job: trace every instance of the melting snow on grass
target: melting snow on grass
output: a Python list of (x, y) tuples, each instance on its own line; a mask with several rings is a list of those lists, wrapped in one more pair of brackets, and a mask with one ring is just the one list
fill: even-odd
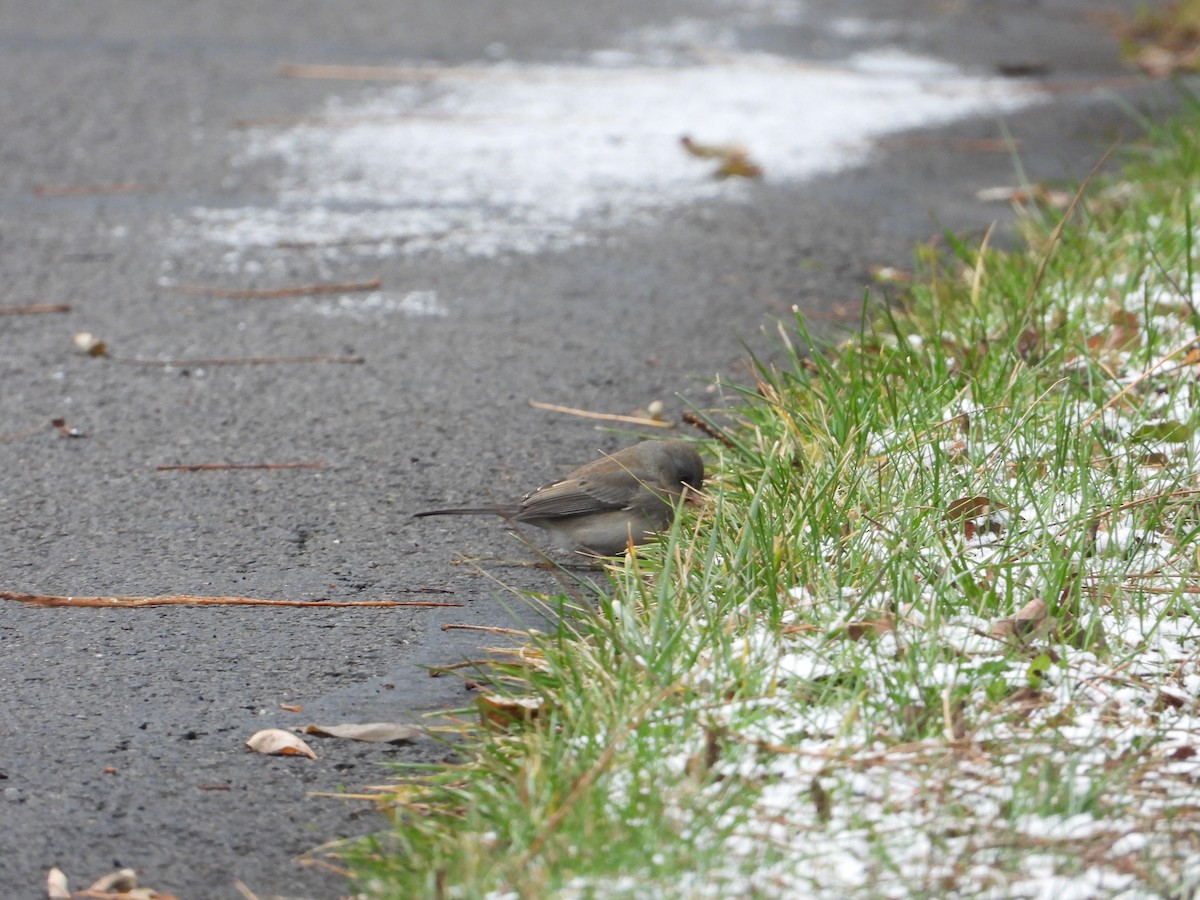
[[(891, 588), (854, 590), (814, 582), (788, 590), (784, 631), (753, 624), (725, 656), (707, 655), (701, 683), (772, 699), (728, 703), (710, 719), (709, 734), (725, 735), (715, 792), (740, 779), (756, 798), (750, 816), (741, 810), (725, 824), (734, 836), (708, 849), (728, 862), (687, 886), (684, 895), (1060, 898), (1189, 896), (1200, 882), (1200, 626), (1197, 620), (1197, 415), (1193, 387), (1200, 370), (1192, 308), (1178, 296), (1121, 275), (1062, 301), (1089, 337), (1081, 352), (1106, 373), (1106, 403), (1060, 402), (1053, 386), (1035, 403), (978, 403), (963, 393), (934, 429), (919, 425), (869, 438), (884, 496), (964, 498), (933, 508), (900, 504), (889, 519), (862, 518), (846, 535), (806, 536), (820, 559), (853, 558), (882, 573), (903, 557), (902, 574), (879, 578)], [(1138, 301), (1113, 306), (1112, 283), (1138, 283)], [(953, 334), (938, 344), (895, 344), (896, 352), (941, 353)], [(1065, 445), (1079, 447), (1080, 458), (1054, 459)], [(1060, 358), (1069, 373), (1079, 361), (1068, 348)]]

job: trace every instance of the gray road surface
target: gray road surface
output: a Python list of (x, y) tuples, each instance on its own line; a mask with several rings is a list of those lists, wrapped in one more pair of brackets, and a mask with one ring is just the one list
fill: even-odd
[[(253, 756), (241, 744), (255, 729), (325, 720), (405, 720), (471, 700), (458, 680), (429, 678), (420, 667), (470, 656), (480, 639), (439, 630), (446, 623), (509, 623), (498, 583), (453, 561), (458, 553), (521, 555), (496, 523), (411, 521), (411, 511), (483, 494), (503, 497), (625, 441), (581, 420), (530, 409), (529, 398), (621, 413), (682, 392), (699, 400), (715, 373), (737, 373), (743, 337), (767, 350), (759, 327), (795, 304), (820, 314), (861, 299), (869, 264), (909, 264), (911, 244), (947, 227), (977, 231), (1007, 212), (972, 199), (977, 188), (1014, 182), (1011, 158), (947, 139), (1001, 137), (992, 116), (886, 143), (856, 170), (798, 185), (763, 184), (750, 202), (690, 206), (589, 247), (500, 259), (347, 256), (323, 269), (299, 251), (287, 270), (237, 281), (213, 245), (180, 246), (173, 224), (194, 208), (273, 203), (277, 165), (234, 165), (246, 139), (235, 119), (313, 114), (333, 92), (352, 100), (365, 86), (278, 77), (279, 62), (450, 65), (484, 60), (499, 41), (512, 61), (571, 61), (638, 27), (725, 14), (725, 5), (697, 0), (563, 4), (562, 0), (469, 3), (462, 0), (195, 2), (7, 0), (0, 12), (0, 304), (70, 303), (70, 315), (0, 316), (0, 435), (0, 492), (0, 590), (70, 595), (179, 593), (301, 599), (421, 599), (411, 588), (445, 588), (462, 608), (438, 610), (203, 608), (84, 610), (0, 606), (0, 894), (39, 897), (47, 868), (59, 864), (79, 887), (115, 866), (142, 869), (146, 883), (184, 898), (233, 897), (235, 876), (262, 896), (336, 897), (343, 883), (294, 859), (310, 846), (381, 826), (362, 806), (308, 795), (382, 781), (385, 761), (441, 759), (445, 751), (429, 740), (400, 748), (318, 742), (319, 762)], [(916, 0), (818, 0), (792, 25), (743, 29), (745, 46), (827, 62), (873, 43), (895, 43), (987, 74), (1004, 64), (1046, 66), (1045, 77), (1078, 86), (1121, 75), (1113, 40), (1090, 20), (1085, 3), (941, 4)], [(380, 322), (293, 315), (285, 304), (180, 295), (160, 282), (168, 258), (181, 278), (236, 287), (378, 278), (472, 301), (446, 317), (402, 317)], [(1082, 177), (1114, 137), (1137, 130), (1107, 90), (1075, 89), (1005, 120), (1032, 178)], [(93, 331), (122, 356), (194, 358), (276, 354), (360, 354), (366, 364), (169, 369), (133, 367), (73, 353), (71, 335)], [(323, 470), (157, 473), (158, 464), (321, 460)], [(37, 185), (139, 184), (130, 194), (40, 196)], [(870, 35), (834, 37), (828, 23), (858, 15), (879, 25)], [(551, 589), (548, 578), (514, 568), (492, 571), (517, 586)], [(73, 440), (50, 428), (19, 436), (57, 416), (88, 436)], [(1157, 89), (1126, 89), (1123, 97), (1143, 107), (1157, 102)]]

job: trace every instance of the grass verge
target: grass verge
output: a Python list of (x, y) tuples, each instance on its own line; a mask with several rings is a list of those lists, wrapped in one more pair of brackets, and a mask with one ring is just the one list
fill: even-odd
[(363, 894), (383, 897), (1156, 896), (1182, 893), (1200, 877), (1200, 506), (1197, 378), (1200, 356), (1194, 185), (1200, 184), (1200, 113), (1194, 108), (1125, 161), (1122, 176), (1092, 184), (1067, 221), (1028, 220), (1025, 251), (1008, 253), (956, 243), (949, 257), (925, 253), (923, 275), (904, 303), (872, 308), (855, 340), (807, 357), (795, 348), (810, 342), (802, 320), (780, 331), (787, 363), (759, 367), (726, 445), (713, 442), (714, 475), (707, 507), (683, 518), (669, 538), (612, 567), (612, 594), (564, 599), (564, 623), (491, 673), (501, 686), (469, 733), (461, 767), (408, 772), (384, 795), (397, 827), (352, 849)]

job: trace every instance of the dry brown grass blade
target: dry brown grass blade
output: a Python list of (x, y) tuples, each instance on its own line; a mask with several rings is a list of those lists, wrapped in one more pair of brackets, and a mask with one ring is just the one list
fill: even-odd
[(633, 732), (641, 725), (646, 715), (669, 696), (678, 690), (678, 686), (673, 684), (658, 692), (638, 707), (625, 725), (609, 737), (609, 743), (597, 758), (593, 765), (576, 780), (568, 794), (546, 819), (539, 832), (519, 856), (518, 869), (533, 860), (569, 814), (579, 799), (596, 779), (611, 765), (619, 749)]
[(367, 281), (336, 283), (320, 283), (269, 289), (229, 289), (196, 284), (181, 284), (174, 286), (173, 290), (180, 293), (235, 299), (272, 299), (336, 293), (366, 292), (380, 289), (382, 285), (382, 278), (375, 278)]
[(728, 448), (735, 449), (737, 445), (728, 435), (717, 427), (694, 412), (688, 411), (682, 414), (681, 419), (683, 423), (687, 424), (700, 431), (708, 437), (719, 441)]
[(32, 305), (8, 306), (0, 306), (0, 315), (28, 315), (62, 313), (71, 313), (72, 307), (68, 304), (30, 304)]
[(1083, 180), (1051, 234), (1045, 251), (1041, 259), (1028, 295), (1030, 306), (1039, 289), (1047, 267), (1066, 225), (1071, 219), (1092, 179), (1097, 175), (1116, 150), (1118, 145), (1114, 143), (1106, 151), (1092, 168)]
[(495, 634), (519, 636), (528, 638), (530, 635), (527, 631), (496, 626), (486, 626), (455, 624), (444, 624), (440, 630), (445, 631), (454, 630), (477, 631)]
[(674, 423), (668, 421), (651, 419), (642, 417), (594, 412), (570, 407), (530, 400), (529, 405), (534, 408), (544, 410), (563, 413), (580, 417), (599, 420), (626, 423), (658, 428), (675, 428)]
[(1138, 386), (1145, 379), (1177, 356), (1189, 350), (1197, 344), (1197, 338), (1193, 336), (1186, 341), (1159, 359), (1141, 373), (1112, 397), (1081, 424), (1081, 430), (1088, 427), (1105, 412)]
[(147, 190), (146, 186), (136, 183), (99, 183), (95, 184), (44, 184), (34, 186), (33, 193), (38, 196), (63, 196), (86, 195), (118, 194), (135, 193)]
[[(426, 601), (394, 601), (386, 600), (352, 601), (267, 599), (230, 596), (165, 595), (151, 596), (84, 596), (80, 597), (0, 591), (0, 600), (8, 600), (43, 607), (104, 608), (146, 608), (171, 605), (184, 606), (267, 606), (317, 608), (366, 607), (462, 607), (462, 603)], [(421, 589), (414, 588), (404, 591), (410, 593), (452, 593), (447, 589), (433, 588)]]
[(287, 463), (259, 463), (231, 464), (216, 463), (196, 464), (157, 465), (155, 471), (183, 471), (187, 472), (206, 471), (253, 470), (304, 469), (319, 469), (325, 466), (325, 462), (289, 462)]
[(130, 357), (109, 357), (114, 362), (135, 366), (174, 368), (192, 368), (226, 366), (304, 363), (359, 364), (365, 363), (365, 357), (354, 355), (310, 355), (306, 356), (280, 356), (191, 359), (153, 359)]
[[(279, 67), (279, 74), (284, 77), (311, 79), (350, 80), (379, 80), (398, 81), (403, 80), (424, 81), (435, 81), (450, 74), (462, 77), (463, 73), (476, 71), (468, 69), (452, 69), (393, 66), (344, 65), (322, 64), (284, 64)], [(481, 72), (474, 77), (483, 77)]]

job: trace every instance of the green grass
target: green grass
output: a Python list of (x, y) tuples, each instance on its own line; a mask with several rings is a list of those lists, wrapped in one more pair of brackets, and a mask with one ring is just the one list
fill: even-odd
[(1123, 160), (1122, 175), (1093, 183), (1065, 222), (1044, 211), (1027, 219), (1026, 250), (1010, 254), (954, 241), (950, 255), (923, 251), (921, 277), (901, 304), (869, 303), (859, 332), (840, 346), (820, 346), (800, 318), (779, 330), (781, 364), (756, 364), (754, 384), (733, 387), (739, 411), (719, 414), (725, 441), (707, 445), (713, 474), (706, 506), (683, 514), (672, 534), (612, 567), (610, 589), (564, 597), (562, 625), (495, 666), (496, 694), (526, 701), (506, 722), (502, 700), (487, 719), (464, 716), (462, 766), (405, 772), (384, 797), (396, 828), (346, 850), (363, 895), (375, 897), (1053, 896), (1071, 889), (1093, 897), (1176, 891), (1200, 873), (1200, 678), (1200, 454), (1194, 185), (1200, 184), (1200, 112), (1193, 109)]

